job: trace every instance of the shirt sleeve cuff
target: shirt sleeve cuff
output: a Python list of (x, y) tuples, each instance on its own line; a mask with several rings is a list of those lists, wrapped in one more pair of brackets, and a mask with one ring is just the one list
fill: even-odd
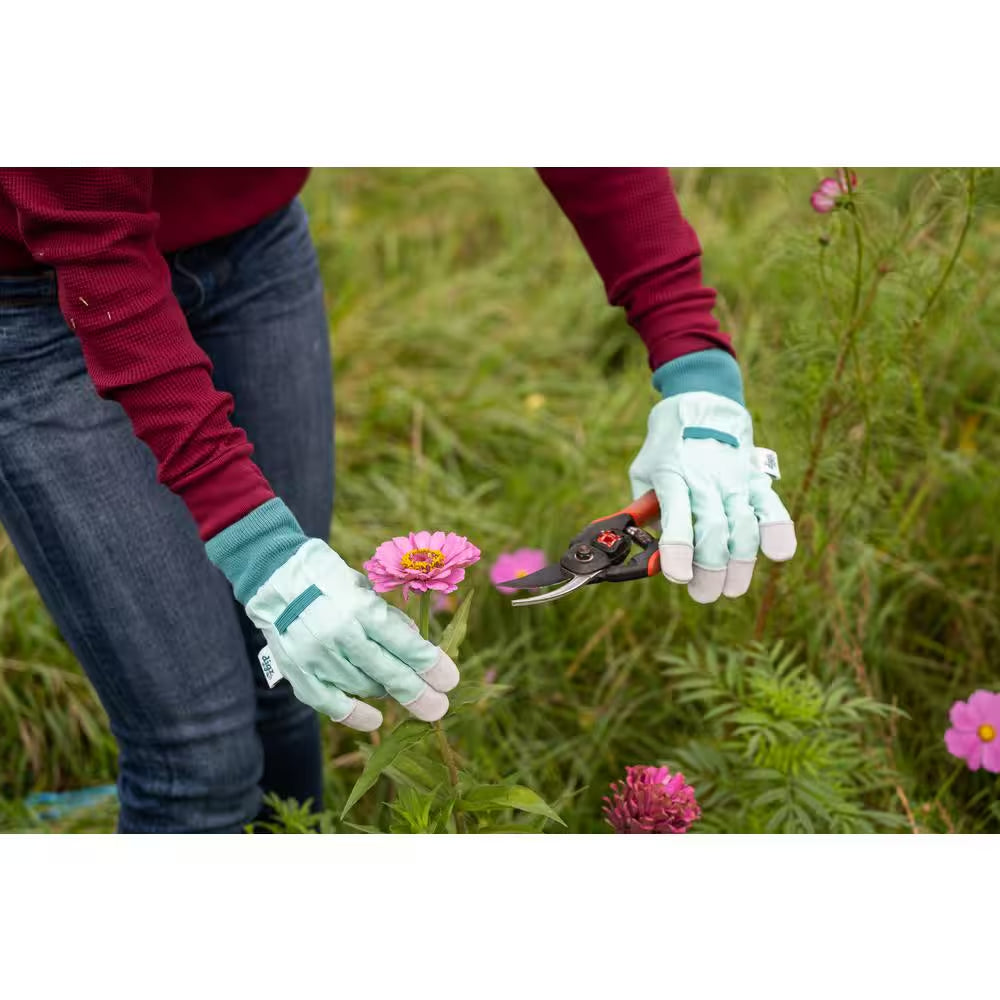
[(279, 568), (308, 540), (294, 516), (279, 497), (268, 501), (206, 542), (206, 551), (210, 560), (222, 571), (232, 585), (236, 599), (245, 605), (271, 576)]
[(698, 391), (710, 392), (733, 400), (741, 405), (745, 405), (740, 369), (734, 358), (727, 351), (715, 349), (700, 351), (685, 355), (658, 367), (652, 377), (653, 386), (666, 398), (684, 393)]

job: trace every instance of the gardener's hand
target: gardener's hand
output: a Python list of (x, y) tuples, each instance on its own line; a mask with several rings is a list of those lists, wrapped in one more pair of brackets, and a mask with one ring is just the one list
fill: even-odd
[(655, 405), (650, 415), (646, 439), (629, 472), (634, 498), (654, 488), (661, 508), (660, 552), (662, 573), (674, 583), (687, 583), (690, 596), (699, 603), (714, 603), (720, 596), (739, 597), (748, 591), (758, 550), (776, 562), (792, 559), (797, 545), (791, 516), (771, 486), (778, 473), (775, 455), (754, 447), (751, 417), (744, 406), (739, 367), (729, 354), (719, 349), (689, 354), (658, 368), (653, 382), (665, 398)]
[(454, 662), (440, 649), (420, 636), (412, 619), (380, 598), (363, 575), (353, 570), (323, 540), (307, 538), (281, 499), (267, 502), (207, 542), (208, 557), (224, 572), (251, 620), (263, 633), (268, 643), (259, 660), (271, 686), (284, 676), (299, 699), (335, 720), (357, 730), (370, 731), (381, 726), (382, 712), (356, 699), (390, 696), (417, 718), (430, 722), (441, 718), (450, 706), (445, 693), (456, 686), (460, 677)]

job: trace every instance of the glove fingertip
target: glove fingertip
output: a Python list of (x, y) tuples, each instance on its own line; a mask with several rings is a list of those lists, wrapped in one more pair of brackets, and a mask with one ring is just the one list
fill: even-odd
[(449, 701), (446, 695), (427, 685), (417, 698), (403, 706), (411, 714), (422, 721), (429, 722), (439, 721), (447, 712), (449, 707)]
[(368, 732), (376, 730), (380, 727), (383, 721), (382, 713), (377, 709), (363, 702), (355, 700), (351, 710), (344, 718), (332, 720), (357, 731)]
[(793, 522), (788, 522), (764, 524), (760, 525), (760, 549), (772, 561), (781, 562), (790, 560), (795, 554), (797, 547), (797, 542)]
[(421, 678), (432, 688), (439, 692), (447, 692), (455, 688), (459, 682), (460, 678), (459, 672), (454, 662), (444, 651), (440, 651), (437, 659), (430, 669), (420, 674)]
[(731, 560), (728, 565), (722, 595), (727, 598), (737, 598), (746, 594), (750, 588), (755, 564), (755, 560)]
[(688, 592), (691, 599), (700, 604), (709, 604), (714, 603), (722, 596), (726, 577), (727, 569), (712, 570), (697, 566), (692, 579), (688, 586)]
[(666, 543), (659, 546), (661, 573), (671, 582), (681, 584), (689, 583), (693, 576), (693, 547), (683, 543)]

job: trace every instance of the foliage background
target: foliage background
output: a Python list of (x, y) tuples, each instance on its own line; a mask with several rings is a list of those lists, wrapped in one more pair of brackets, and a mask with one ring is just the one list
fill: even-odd
[[(950, 703), (981, 686), (997, 690), (999, 457), (1000, 179), (993, 171), (856, 169), (860, 183), (850, 209), (820, 217), (809, 208), (809, 193), (828, 169), (676, 170), (679, 197), (703, 244), (706, 280), (719, 290), (718, 315), (738, 346), (758, 442), (779, 451), (782, 495), (798, 515), (800, 554), (775, 574), (762, 560), (750, 596), (701, 608), (664, 581), (586, 590), (550, 607), (516, 610), (485, 581), (492, 556), (525, 544), (557, 553), (574, 527), (621, 505), (653, 396), (641, 341), (606, 304), (602, 288), (573, 231), (530, 170), (317, 170), (305, 194), (324, 271), (336, 361), (338, 498), (331, 542), (358, 565), (382, 539), (420, 526), (467, 533), (485, 552), (461, 667), (473, 683), (495, 668), (499, 696), (466, 709), (451, 727), (454, 746), (484, 779), (515, 781), (540, 791), (575, 832), (601, 831), (600, 798), (629, 763), (680, 765), (700, 793), (704, 831), (999, 831), (998, 779), (948, 758), (942, 740)], [(113, 780), (115, 754), (102, 713), (9, 544), (0, 549), (0, 829), (112, 829), (113, 807), (45, 825), (19, 804), (30, 790), (74, 788)], [(342, 829), (336, 817), (364, 761), (355, 734), (327, 728), (329, 830)], [(355, 808), (356, 823), (387, 829), (395, 784), (386, 779)]]

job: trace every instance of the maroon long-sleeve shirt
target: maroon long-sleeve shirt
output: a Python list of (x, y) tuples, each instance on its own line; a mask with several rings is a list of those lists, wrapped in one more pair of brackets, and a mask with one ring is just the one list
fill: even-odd
[[(155, 453), (160, 481), (184, 499), (205, 541), (275, 495), (252, 459), (252, 448), (243, 431), (231, 425), (232, 398), (212, 385), (210, 361), (193, 339), (172, 290), (164, 254), (239, 231), (287, 203), (300, 191), (309, 173), (304, 169), (66, 169), (0, 169), (0, 273), (48, 267), (55, 268), (61, 312), (80, 340), (87, 368), (99, 394), (122, 404), (138, 437)], [(702, 284), (699, 244), (694, 232), (682, 217), (667, 170), (619, 168), (543, 168), (538, 173), (578, 233), (605, 285), (610, 303), (622, 307), (647, 346), (652, 369), (683, 354), (712, 348), (733, 349), (712, 315), (715, 293)]]

